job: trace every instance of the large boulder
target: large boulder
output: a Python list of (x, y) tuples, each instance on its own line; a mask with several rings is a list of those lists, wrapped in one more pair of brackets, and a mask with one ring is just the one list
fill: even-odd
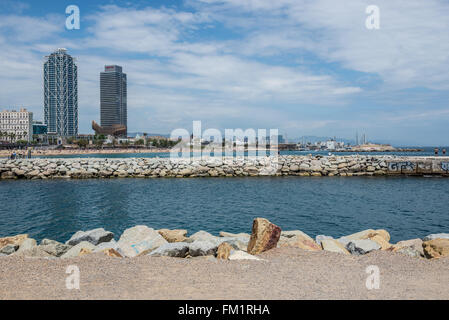
[(34, 246), (34, 247), (15, 253), (15, 255), (20, 256), (28, 257), (43, 258), (55, 258), (55, 257), (45, 251), (40, 247), (42, 246)]
[(108, 248), (101, 251), (101, 252), (110, 257), (124, 258), (123, 257), (119, 252), (118, 252), (114, 249), (112, 248)]
[(187, 255), (189, 251), (189, 245), (191, 244), (184, 242), (174, 242), (172, 243), (167, 243), (160, 246), (160, 247), (153, 251), (148, 254), (151, 256), (163, 256), (174, 257), (185, 258)]
[(281, 233), (281, 228), (276, 225), (272, 223), (268, 220), (263, 218), (256, 218), (253, 222), (251, 238), (248, 244), (247, 252), (250, 254), (258, 254), (276, 247), (280, 237)]
[(412, 247), (404, 247), (396, 251), (397, 252), (414, 258), (418, 258), (423, 257), (418, 250), (416, 250)]
[(156, 249), (162, 245), (168, 243), (158, 232), (153, 229), (143, 225), (139, 225), (125, 230), (121, 236), (118, 242), (118, 251), (122, 256), (129, 257), (134, 257), (146, 254)]
[(331, 240), (335, 239), (331, 236), (321, 235), (317, 235), (315, 238), (315, 242), (319, 245), (321, 245), (321, 241), (324, 240)]
[(351, 240), (357, 240), (368, 239), (377, 235), (381, 236), (386, 242), (390, 241), (390, 236), (388, 232), (386, 230), (382, 229), (375, 230), (373, 229), (368, 229), (353, 234), (342, 237), (343, 238)]
[(102, 252), (105, 250), (113, 249), (114, 250), (118, 250), (118, 244), (113, 238), (111, 241), (107, 242), (103, 242), (96, 246), (94, 250), (94, 252)]
[(47, 239), (43, 239), (38, 247), (47, 253), (51, 255), (56, 257), (60, 257), (68, 251), (68, 250), (73, 247), (71, 245), (67, 245), (54, 240)]
[(200, 230), (189, 237), (186, 241), (186, 242), (203, 241), (217, 241), (215, 240), (219, 237), (214, 236), (206, 231)]
[(218, 237), (213, 240), (207, 240), (214, 243), (218, 246), (223, 243), (227, 243), (228, 244), (233, 248), (237, 250), (241, 250), (246, 251), (248, 246), (249, 238), (243, 237)]
[(37, 246), (37, 244), (36, 240), (31, 238), (28, 238), (24, 240), (17, 251), (18, 252), (20, 252), (31, 249), (36, 246)]
[(300, 249), (311, 251), (321, 251), (322, 249), (312, 238), (304, 234), (305, 235), (299, 234), (289, 238), (281, 236), (279, 241), (278, 243), (279, 247), (287, 247), (285, 246), (293, 247), (302, 248)]
[(229, 243), (224, 242), (218, 246), (217, 253), (217, 259), (228, 260), (232, 249), (231, 245), (227, 244)]
[(63, 258), (69, 258), (76, 257), (80, 255), (80, 253), (92, 252), (95, 248), (95, 247), (92, 243), (85, 241), (82, 242), (72, 247), (65, 253), (60, 257)]
[(385, 240), (385, 238), (378, 234), (375, 235), (370, 237), (367, 239), (374, 241), (380, 245), (381, 246), (381, 250), (388, 250), (393, 246), (389, 242)]
[(293, 230), (289, 231), (281, 231), (281, 237), (290, 238), (297, 237), (297, 236), (308, 239), (313, 241), (314, 239), (310, 237), (310, 236), (300, 230)]
[(412, 257), (424, 257), (424, 253), (422, 244), (424, 244), (422, 240), (418, 238), (414, 239), (401, 241), (392, 246), (390, 250), (394, 252), (398, 252)]
[(93, 245), (97, 245), (100, 243), (104, 242), (108, 242), (114, 238), (114, 234), (110, 231), (106, 231), (102, 228), (92, 229), (94, 230), (84, 231), (79, 231), (74, 234), (66, 243), (66, 244), (74, 246), (81, 242), (86, 241), (92, 243)]
[(186, 239), (187, 230), (181, 229), (172, 230), (168, 229), (160, 229), (158, 231), (161, 236), (170, 243), (177, 242), (184, 242), (187, 238)]
[(352, 240), (346, 245), (346, 249), (352, 254), (357, 255), (363, 255), (368, 253), (372, 251), (381, 249), (381, 247), (377, 242), (367, 239), (360, 239), (358, 240)]
[(24, 240), (28, 238), (28, 234), (22, 234), (18, 235), (9, 237), (0, 238), (0, 248), (1, 250), (4, 246), (9, 245), (20, 246)]
[(189, 244), (189, 255), (192, 257), (202, 256), (213, 255), (215, 256), (216, 252), (217, 252), (218, 244), (213, 242), (197, 240)]
[(263, 260), (246, 252), (239, 250), (232, 250), (229, 256), (229, 260)]
[(442, 239), (438, 238), (433, 240), (424, 241), (423, 244), (424, 255), (428, 258), (437, 258), (449, 256), (449, 239)]
[(14, 253), (18, 250), (19, 246), (15, 244), (7, 244), (0, 249), (0, 253), (7, 255), (13, 254)]
[(449, 239), (449, 233), (440, 233), (436, 234), (431, 234), (423, 238), (422, 240), (425, 241), (439, 239)]
[(332, 252), (345, 254), (348, 255), (350, 254), (348, 250), (338, 241), (334, 239), (322, 239), (321, 241), (321, 245), (323, 250)]
[(247, 233), (240, 233), (236, 234), (222, 231), (220, 231), (219, 234), (220, 237), (237, 238), (245, 238), (249, 241), (251, 235)]

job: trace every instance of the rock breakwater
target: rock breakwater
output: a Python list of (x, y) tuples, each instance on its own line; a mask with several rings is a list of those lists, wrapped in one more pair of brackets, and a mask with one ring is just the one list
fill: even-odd
[(353, 155), (349, 156), (298, 156), (221, 158), (199, 159), (139, 158), (110, 159), (100, 158), (36, 159), (0, 160), (0, 179), (74, 179), (97, 178), (124, 178), (197, 177), (272, 176), (374, 176), (397, 175), (430, 175), (449, 176), (449, 157), (405, 157), (383, 156)]
[(112, 232), (99, 228), (87, 231), (79, 231), (74, 234), (64, 244), (53, 240), (45, 239), (38, 245), (36, 240), (30, 238), (25, 234), (0, 238), (0, 256), (18, 255), (28, 257), (51, 258), (70, 258), (82, 256), (94, 253), (101, 253), (116, 258), (133, 258), (145, 255), (156, 257), (160, 256), (182, 258), (207, 257), (211, 259), (230, 260), (263, 260), (257, 254), (276, 248), (285, 247), (293, 247), (308, 251), (322, 252), (326, 251), (348, 255), (364, 255), (378, 250), (394, 252), (416, 258), (429, 259), (435, 259), (449, 256), (449, 233), (432, 234), (425, 237), (402, 241), (395, 244), (390, 244), (390, 234), (384, 229), (369, 229), (335, 239), (329, 236), (318, 235), (315, 240), (300, 230), (282, 231), (280, 227), (263, 218), (255, 218), (251, 234), (244, 233), (234, 234), (220, 231), (220, 236), (216, 236), (204, 231), (199, 231), (187, 237), (187, 230), (173, 230), (163, 229), (157, 230), (143, 225), (139, 225), (125, 230), (116, 242)]

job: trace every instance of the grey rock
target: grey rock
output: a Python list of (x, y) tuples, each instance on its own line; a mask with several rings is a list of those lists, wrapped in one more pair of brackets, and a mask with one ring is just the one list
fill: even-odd
[(190, 243), (189, 248), (189, 254), (191, 257), (202, 256), (211, 255), (215, 255), (217, 250), (218, 246), (217, 244), (209, 241), (195, 240), (194, 242)]
[(15, 252), (20, 247), (17, 245), (9, 244), (0, 249), (0, 253), (2, 253), (6, 255), (9, 255)]
[(65, 253), (60, 257), (63, 258), (68, 258), (77, 257), (82, 249), (87, 249), (92, 251), (96, 248), (95, 247), (92, 243), (86, 241), (82, 241), (84, 242), (79, 243), (71, 248)]
[(34, 246), (32, 248), (20, 251), (21, 252), (17, 251), (14, 255), (27, 257), (44, 258), (49, 258), (54, 257), (45, 251), (39, 246)]
[(32, 249), (32, 248), (37, 246), (37, 244), (36, 240), (31, 238), (27, 238), (21, 243), (19, 249), (18, 248), (17, 252), (21, 252), (27, 250)]
[(416, 258), (423, 257), (423, 254), (420, 253), (420, 251), (415, 249), (416, 248), (410, 247), (405, 247), (400, 249), (396, 252), (398, 252), (405, 255)]
[(317, 235), (315, 239), (315, 242), (319, 245), (321, 245), (321, 241), (324, 240), (331, 240), (335, 239), (331, 236), (321, 235)]
[(173, 243), (168, 243), (164, 244), (155, 250), (148, 254), (151, 256), (163, 256), (174, 257), (185, 258), (187, 254), (189, 251), (189, 247), (192, 243), (180, 242), (177, 242)]
[(186, 241), (186, 242), (203, 241), (215, 241), (218, 237), (214, 236), (211, 234), (205, 231), (201, 230), (202, 231), (199, 231), (190, 236)]
[(449, 233), (439, 233), (437, 234), (431, 234), (427, 236), (422, 239), (423, 241), (427, 241), (437, 239), (449, 239)]
[(248, 241), (251, 235), (247, 233), (239, 233), (237, 234), (221, 231), (219, 233), (220, 238), (221, 237), (238, 238), (248, 238)]
[(346, 247), (349, 243), (350, 241), (354, 241), (345, 237), (340, 237), (342, 238), (338, 238), (337, 241), (341, 243), (342, 245)]
[(100, 243), (104, 242), (108, 242), (113, 239), (114, 235), (111, 231), (106, 231), (102, 228), (98, 228), (93, 230), (85, 231), (79, 231), (74, 234), (66, 243), (66, 244), (74, 246), (81, 242), (86, 241), (92, 243), (93, 245), (97, 245)]
[(227, 243), (237, 250), (241, 250), (246, 251), (248, 246), (249, 238), (243, 237), (216, 237), (216, 238), (210, 241), (211, 242), (217, 245), (217, 247), (222, 243)]
[(111, 241), (107, 242), (103, 242), (96, 246), (94, 250), (94, 252), (100, 252), (106, 249), (111, 249), (118, 250), (118, 244), (113, 238)]
[(374, 250), (378, 250), (382, 248), (380, 245), (374, 241), (367, 239), (363, 239), (359, 240), (352, 240), (346, 245), (346, 249), (352, 254), (357, 255), (363, 255), (368, 253)]
[(64, 244), (54, 240), (44, 239), (40, 242), (39, 248), (40, 248), (49, 254), (56, 257), (60, 257), (64, 254), (70, 249), (73, 247), (70, 245)]

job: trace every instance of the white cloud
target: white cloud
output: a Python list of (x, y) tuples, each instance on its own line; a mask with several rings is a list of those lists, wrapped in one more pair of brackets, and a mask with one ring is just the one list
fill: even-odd
[[(289, 53), (311, 53), (330, 63), (338, 63), (346, 69), (378, 74), (387, 86), (394, 86), (398, 89), (422, 86), (434, 89), (448, 90), (449, 85), (449, 3), (444, 0), (399, 0), (395, 1), (379, 0), (375, 3), (380, 9), (380, 30), (367, 30), (364, 23), (368, 15), (364, 11), (373, 2), (367, 0), (353, 1), (317, 0), (313, 1), (299, 0), (284, 1), (232, 0), (214, 1), (199, 1), (208, 4), (205, 8), (210, 16), (238, 28), (245, 28), (251, 32), (247, 39), (235, 45), (237, 51), (243, 45), (241, 52), (251, 55), (272, 55)], [(241, 13), (230, 17), (221, 13), (232, 11)]]

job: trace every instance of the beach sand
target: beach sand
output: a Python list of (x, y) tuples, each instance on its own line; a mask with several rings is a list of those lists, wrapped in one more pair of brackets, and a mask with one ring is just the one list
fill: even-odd
[[(396, 253), (381, 251), (373, 252), (364, 256), (349, 256), (328, 252), (309, 252), (298, 248), (287, 247), (270, 250), (258, 256), (266, 261), (222, 261), (211, 258), (193, 258), (187, 259), (143, 256), (132, 259), (112, 258), (99, 253), (70, 259), (55, 259), (27, 258), (12, 256), (0, 257), (0, 299), (7, 299), (449, 299), (449, 258), (430, 260), (413, 258)], [(366, 285), (366, 266), (377, 265), (380, 270), (380, 289), (367, 290)], [(66, 268), (70, 265), (77, 265), (80, 271), (80, 289), (67, 290), (66, 285)]]
[[(41, 156), (65, 156), (72, 155), (70, 156), (79, 155), (82, 157), (82, 155), (103, 154), (125, 154), (158, 153), (166, 153), (170, 152), (170, 149), (146, 149), (119, 148), (115, 149), (66, 149), (62, 150), (56, 149), (52, 150), (50, 149), (46, 150), (42, 149), (32, 149), (32, 157)], [(8, 157), (14, 152), (19, 155), (27, 156), (27, 150), (0, 150), (0, 157)]]

